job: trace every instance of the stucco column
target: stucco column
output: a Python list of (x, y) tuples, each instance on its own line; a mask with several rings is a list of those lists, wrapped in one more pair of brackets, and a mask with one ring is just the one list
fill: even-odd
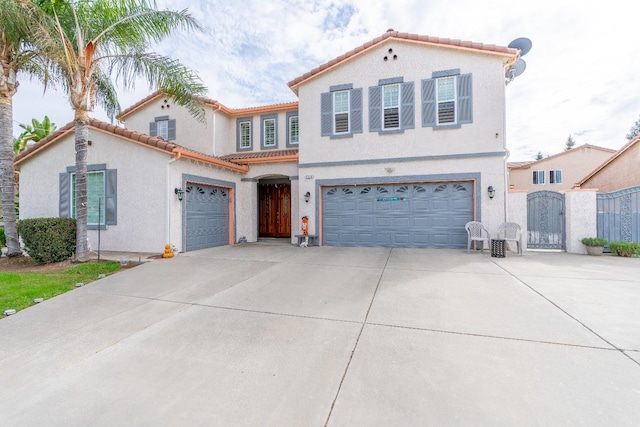
[(519, 224), (522, 230), (522, 250), (523, 252), (527, 250), (527, 191), (509, 190), (507, 195), (508, 199), (507, 210), (507, 222), (513, 222)]
[(582, 238), (587, 237), (597, 237), (596, 189), (574, 189), (565, 191), (565, 198), (566, 216), (565, 220), (566, 234), (566, 253), (586, 254), (586, 248), (581, 242)]

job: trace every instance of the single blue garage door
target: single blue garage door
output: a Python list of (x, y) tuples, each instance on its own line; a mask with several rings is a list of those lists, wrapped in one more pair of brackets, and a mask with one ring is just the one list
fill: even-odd
[(227, 189), (219, 187), (196, 184), (188, 184), (186, 188), (186, 250), (188, 251), (229, 244), (229, 194)]
[(428, 248), (466, 248), (467, 236), (464, 227), (467, 222), (473, 220), (473, 182), (438, 182), (431, 183), (382, 184), (328, 187), (322, 188), (322, 220), (323, 244), (337, 246), (415, 247)]

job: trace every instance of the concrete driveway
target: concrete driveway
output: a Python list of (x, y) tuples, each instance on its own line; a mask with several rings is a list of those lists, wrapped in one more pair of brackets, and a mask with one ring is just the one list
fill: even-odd
[(187, 253), (170, 260), (158, 260), (124, 271), (0, 320), (0, 426), (465, 426), (637, 426), (640, 422), (640, 259), (580, 256), (557, 253), (531, 253), (499, 259), (462, 250), (311, 247), (306, 249), (288, 245), (246, 244)]

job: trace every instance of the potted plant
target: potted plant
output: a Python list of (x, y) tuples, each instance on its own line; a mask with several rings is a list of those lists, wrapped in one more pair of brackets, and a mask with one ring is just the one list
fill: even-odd
[(614, 241), (616, 242), (610, 242), (609, 246), (612, 252), (616, 253), (618, 256), (629, 257), (636, 255), (636, 256), (640, 255), (640, 246), (638, 243), (632, 242)]
[(604, 247), (607, 243), (607, 240), (603, 238), (591, 237), (584, 237), (581, 241), (586, 247), (588, 254), (594, 256), (598, 256), (602, 255)]

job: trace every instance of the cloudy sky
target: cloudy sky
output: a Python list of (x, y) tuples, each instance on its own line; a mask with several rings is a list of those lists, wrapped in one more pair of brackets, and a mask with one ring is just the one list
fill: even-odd
[[(528, 37), (533, 43), (533, 49), (523, 58), (527, 64), (526, 71), (507, 86), (507, 142), (511, 161), (532, 160), (537, 152), (549, 155), (561, 151), (570, 134), (579, 145), (587, 143), (617, 149), (626, 143), (625, 135), (640, 116), (640, 37), (637, 31), (640, 3), (614, 0), (605, 3), (568, 0), (509, 1), (498, 0), (157, 0), (159, 8), (186, 9), (204, 26), (204, 33), (178, 34), (153, 50), (174, 57), (196, 70), (209, 89), (208, 96), (232, 108), (256, 106), (297, 100), (285, 83), (315, 67), (382, 34), (389, 28), (404, 32), (507, 46), (515, 38)], [(47, 115), (60, 127), (72, 120), (73, 115), (64, 95), (50, 90), (43, 96), (41, 87), (24, 79), (14, 100), (14, 135), (21, 133), (18, 125)], [(120, 100), (123, 110), (151, 92), (145, 84), (138, 84), (134, 91), (121, 92)], [(103, 111), (96, 109), (93, 117), (108, 121)]]

